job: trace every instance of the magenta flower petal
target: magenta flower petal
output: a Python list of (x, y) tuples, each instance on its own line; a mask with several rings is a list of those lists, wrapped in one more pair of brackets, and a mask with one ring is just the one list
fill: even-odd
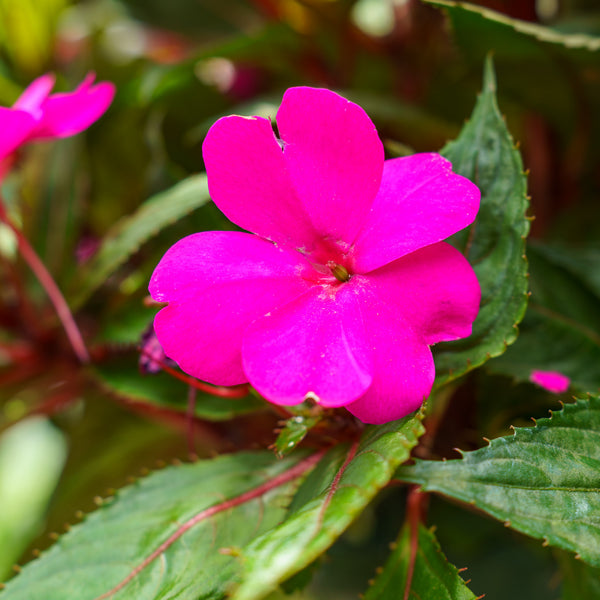
[(0, 161), (13, 152), (26, 140), (30, 133), (35, 127), (36, 123), (35, 119), (28, 113), (23, 111), (0, 107), (0, 130), (2, 133), (0, 136)]
[(204, 232), (184, 238), (169, 250), (156, 268), (151, 280), (150, 291), (155, 300), (170, 303), (155, 317), (155, 331), (167, 355), (178, 363), (183, 370), (196, 377), (217, 385), (233, 385), (249, 381), (242, 370), (241, 351), (243, 333), (254, 320), (305, 292), (309, 285), (299, 274), (303, 268), (303, 257), (297, 252), (295, 256), (253, 235), (236, 232)]
[(297, 404), (309, 397), (326, 407), (342, 406), (362, 395), (372, 381), (372, 361), (366, 338), (359, 302), (352, 286), (342, 286), (333, 292), (314, 285), (308, 292), (253, 323), (245, 334), (242, 351), (244, 369), (251, 384), (271, 402), (284, 405)]
[(95, 75), (90, 73), (74, 92), (60, 93), (49, 96), (42, 105), (43, 114), (39, 123), (30, 139), (57, 138), (70, 136), (78, 133), (89, 127), (93, 123), (105, 112), (114, 98), (115, 88), (112, 83), (102, 82), (92, 86)]
[(356, 240), (353, 254), (354, 266), (358, 272), (365, 273), (384, 265), (413, 251), (444, 239), (467, 226), (473, 221), (479, 208), (480, 192), (474, 184), (462, 176), (453, 173), (451, 163), (437, 154), (418, 154), (386, 161), (380, 190), (373, 204), (371, 212)]
[(568, 390), (570, 383), (570, 378), (559, 372), (553, 371), (549, 371), (533, 370), (530, 375), (530, 381), (553, 393), (562, 393)]
[(17, 100), (13, 106), (14, 109), (29, 112), (38, 121), (42, 116), (42, 104), (48, 97), (55, 83), (55, 77), (49, 73), (36, 79), (28, 86)]
[(345, 408), (365, 423), (380, 424), (401, 418), (419, 408), (429, 395), (435, 376), (434, 362), (429, 347), (412, 329), (409, 322), (392, 306), (374, 296), (365, 295), (363, 301), (362, 307), (369, 344), (373, 350), (373, 381), (367, 391), (356, 401), (346, 404)]
[(265, 278), (224, 282), (208, 287), (199, 286), (194, 290), (190, 285), (185, 302), (171, 302), (156, 315), (154, 324), (157, 335), (167, 356), (175, 360), (184, 371), (200, 379), (216, 385), (229, 386), (247, 382), (248, 378), (243, 369), (241, 355), (242, 339), (245, 331), (253, 321), (301, 293), (303, 285), (298, 278), (286, 278), (274, 279)]
[(341, 241), (351, 243), (362, 226), (380, 186), (384, 156), (383, 147), (373, 123), (361, 107), (328, 90), (300, 87), (287, 90), (277, 115), (277, 124), (283, 142), (285, 163), (294, 188), (319, 233), (330, 238), (335, 242)]
[(281, 147), (274, 134), (270, 121), (257, 117), (230, 116), (220, 119), (211, 127), (203, 144), (203, 152), (209, 183), (209, 191), (214, 202), (228, 218), (242, 228), (279, 243), (294, 247), (310, 248), (315, 243), (316, 234), (306, 213), (292, 186), (286, 168)]
[(378, 297), (388, 305), (394, 306), (426, 344), (431, 344), (468, 337), (472, 331), (472, 324), (478, 312), (481, 294), (479, 283), (471, 266), (462, 254), (448, 243), (440, 242), (414, 252), (377, 270), (371, 272), (368, 276)]
[(208, 231), (187, 236), (170, 248), (158, 264), (150, 280), (149, 290), (155, 301), (168, 302), (186, 299), (190, 291), (194, 292), (201, 286), (206, 287), (217, 283), (232, 282), (248, 279), (273, 279), (291, 277), (299, 279), (302, 283), (302, 291), (306, 290), (307, 283), (300, 277), (305, 269), (310, 269), (309, 263), (300, 253), (287, 251), (263, 239), (247, 233), (239, 232)]

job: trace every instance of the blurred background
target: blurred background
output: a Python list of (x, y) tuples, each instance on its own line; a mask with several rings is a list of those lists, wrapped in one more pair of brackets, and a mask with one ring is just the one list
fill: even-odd
[[(93, 356), (93, 368), (82, 368), (75, 362), (43, 292), (16, 255), (14, 240), (3, 227), (0, 235), (0, 580), (12, 576), (12, 564), (29, 560), (69, 524), (94, 507), (94, 499), (162, 461), (235, 448), (269, 445), (276, 417), (268, 413), (242, 416), (258, 406), (252, 398), (228, 410), (208, 404), (200, 416), (216, 421), (209, 426), (189, 413), (187, 387), (166, 375), (140, 375), (137, 349), (156, 309), (145, 302), (150, 273), (166, 249), (181, 236), (200, 230), (232, 227), (209, 202), (146, 239), (99, 284), (80, 295), (103, 237), (115, 234), (148, 198), (203, 170), (201, 147), (205, 132), (219, 116), (234, 113), (274, 117), (284, 89), (297, 84), (332, 88), (364, 107), (377, 126), (389, 157), (421, 151), (436, 151), (456, 135), (472, 109), (481, 84), (484, 58), (492, 50), (497, 74), (499, 103), (529, 171), (532, 229), (531, 264), (548, 270), (548, 252), (536, 250), (535, 241), (568, 246), (585, 273), (582, 292), (600, 289), (600, 202), (600, 37), (600, 6), (596, 0), (492, 0), (472, 3), (473, 10), (414, 0), (103, 0), (0, 0), (0, 106), (10, 106), (33, 79), (49, 71), (57, 73), (57, 91), (73, 90), (89, 70), (117, 85), (117, 97), (106, 115), (83, 134), (70, 139), (28, 147), (2, 185), (3, 200), (52, 273), (74, 309)], [(468, 566), (472, 589), (492, 599), (558, 598), (561, 582), (553, 553), (485, 518), (433, 499), (430, 522), (441, 522), (437, 534), (449, 559), (459, 567)], [(520, 379), (517, 367), (493, 368), (484, 376), (475, 372), (457, 394), (438, 453), (450, 456), (452, 447), (471, 449), (529, 417), (546, 414), (558, 402)], [(388, 490), (331, 551), (304, 597), (355, 598), (382, 561), (403, 520), (403, 491)], [(599, 315), (593, 313), (584, 325), (600, 335)], [(600, 375), (587, 373), (592, 389)], [(235, 415), (234, 426), (221, 423)], [(511, 402), (493, 403), (510, 395)]]

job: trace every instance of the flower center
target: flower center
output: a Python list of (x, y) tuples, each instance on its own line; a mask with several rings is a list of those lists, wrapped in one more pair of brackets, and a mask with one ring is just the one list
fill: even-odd
[(346, 282), (350, 279), (350, 275), (347, 269), (343, 266), (332, 261), (328, 261), (327, 265), (336, 279), (341, 283)]

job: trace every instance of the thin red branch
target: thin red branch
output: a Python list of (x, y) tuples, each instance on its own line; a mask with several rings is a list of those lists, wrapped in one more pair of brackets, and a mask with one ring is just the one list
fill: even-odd
[(66, 301), (53, 278), (27, 239), (16, 224), (12, 222), (6, 211), (2, 200), (0, 197), (0, 220), (10, 228), (16, 237), (18, 248), (22, 257), (27, 263), (48, 295), (62, 324), (71, 345), (80, 362), (85, 363), (89, 362), (89, 355), (81, 334)]
[(215, 386), (207, 384), (174, 369), (169, 366), (163, 361), (154, 356), (143, 348), (139, 346), (138, 351), (159, 364), (162, 370), (177, 379), (196, 389), (214, 396), (233, 399), (242, 398), (248, 395), (249, 391), (248, 385), (243, 384), (238, 386), (230, 387)]
[(240, 495), (208, 508), (198, 513), (183, 524), (166, 540), (155, 549), (152, 553), (130, 572), (128, 576), (112, 589), (98, 597), (94, 600), (104, 600), (112, 596), (122, 589), (143, 570), (155, 560), (188, 531), (197, 524), (224, 511), (231, 509), (255, 499), (280, 486), (299, 477), (314, 466), (325, 454), (325, 450), (321, 450), (300, 462), (287, 471), (278, 475), (269, 481)]
[(420, 491), (418, 487), (412, 486), (409, 492), (407, 500), (407, 513), (406, 517), (410, 532), (410, 554), (403, 600), (409, 600), (418, 549), (418, 543), (419, 525), (424, 520), (428, 495)]
[(320, 529), (327, 509), (334, 495), (338, 488), (339, 483), (346, 469), (355, 456), (359, 444), (359, 440), (355, 440), (351, 446), (344, 462), (336, 474), (329, 489), (326, 497), (320, 511), (318, 523), (318, 528)]

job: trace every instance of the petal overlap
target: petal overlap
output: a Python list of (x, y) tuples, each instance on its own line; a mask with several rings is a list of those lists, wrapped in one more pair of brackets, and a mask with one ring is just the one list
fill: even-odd
[(376, 289), (362, 295), (362, 311), (365, 321), (365, 328), (368, 333), (368, 341), (373, 357), (373, 380), (370, 386), (359, 399), (344, 406), (364, 423), (379, 424), (398, 419), (417, 409), (428, 398), (435, 376), (435, 370), (431, 351), (420, 336), (413, 330), (410, 323), (393, 306), (387, 303), (385, 298), (378, 298)]
[(209, 183), (209, 191), (214, 202), (229, 219), (240, 227), (273, 241), (294, 248), (299, 246), (308, 250), (315, 244), (317, 236), (306, 212), (292, 185), (287, 172), (282, 149), (274, 134), (270, 121), (257, 117), (230, 116), (218, 120), (209, 131), (203, 145), (203, 152)]
[(253, 386), (268, 399), (276, 404), (289, 405), (298, 404), (309, 396), (325, 407), (344, 406), (349, 398), (356, 399), (369, 387), (372, 379), (372, 357), (366, 341), (366, 335), (358, 298), (351, 286), (341, 286), (336, 293), (319, 286), (314, 286), (306, 293), (253, 323), (248, 329), (243, 341), (243, 358), (244, 370)]
[(383, 147), (373, 123), (361, 107), (328, 90), (298, 87), (287, 90), (277, 115), (277, 123), (284, 147), (284, 159), (291, 182), (319, 234), (336, 242), (341, 241), (348, 244), (353, 241), (370, 209), (380, 186), (384, 156)]
[(471, 266), (460, 252), (445, 242), (439, 242), (410, 254), (368, 274), (369, 278), (378, 297), (387, 304), (394, 307), (428, 345), (467, 337), (471, 334), (473, 322), (478, 312), (481, 294), (479, 284)]
[(385, 164), (381, 186), (364, 225), (356, 240), (353, 250), (353, 259), (356, 270), (361, 273), (366, 273), (423, 247), (443, 240), (470, 224), (474, 219), (479, 207), (480, 193), (477, 187), (467, 179), (452, 172), (452, 166), (449, 161), (437, 154), (416, 154), (411, 156), (388, 160)]

